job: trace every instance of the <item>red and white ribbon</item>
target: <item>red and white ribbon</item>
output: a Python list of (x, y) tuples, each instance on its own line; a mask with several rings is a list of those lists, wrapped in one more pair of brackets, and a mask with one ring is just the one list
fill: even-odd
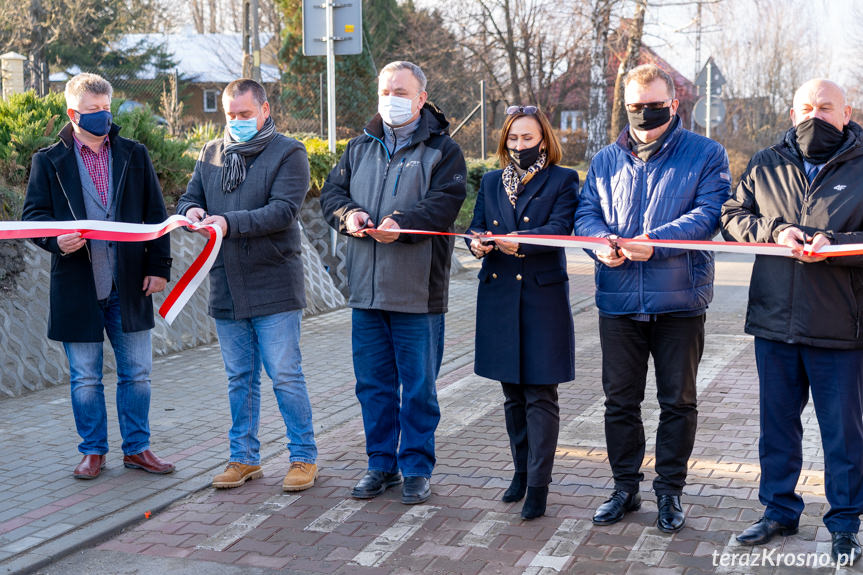
[(203, 226), (198, 223), (193, 223), (184, 216), (175, 215), (158, 224), (144, 224), (91, 220), (61, 221), (8, 221), (0, 222), (0, 239), (23, 239), (47, 237), (54, 237), (79, 231), (84, 239), (119, 241), (148, 241), (156, 239), (180, 227), (188, 227), (193, 230), (207, 229), (210, 237), (202, 252), (178, 281), (158, 311), (170, 325), (199, 286), (210, 270), (220, 249), (222, 241), (222, 231), (218, 226), (212, 225)]

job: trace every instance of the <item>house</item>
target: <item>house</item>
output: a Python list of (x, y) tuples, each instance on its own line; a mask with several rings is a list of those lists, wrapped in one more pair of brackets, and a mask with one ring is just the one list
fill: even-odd
[[(140, 52), (143, 48), (160, 46), (173, 65), (169, 70), (147, 66), (134, 73), (133, 77), (113, 78), (106, 74), (107, 79), (112, 82), (117, 97), (149, 103), (156, 111), (163, 90), (166, 73), (176, 71), (179, 80), (181, 100), (184, 104), (184, 118), (197, 122), (224, 122), (224, 115), (221, 109), (221, 90), (231, 81), (242, 76), (242, 34), (201, 34), (185, 32), (174, 34), (127, 34), (120, 37), (110, 45), (112, 50), (123, 52)], [(262, 83), (266, 86), (278, 82), (280, 74), (277, 64), (277, 54), (280, 40), (272, 34), (261, 34), (261, 67)], [(81, 71), (77, 66), (64, 71), (52, 73), (50, 77), (52, 89), (62, 90), (67, 79)]]

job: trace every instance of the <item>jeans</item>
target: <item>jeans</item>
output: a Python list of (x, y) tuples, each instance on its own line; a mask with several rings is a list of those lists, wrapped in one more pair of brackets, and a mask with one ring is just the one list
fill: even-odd
[(546, 487), (551, 483), (553, 466), (559, 432), (559, 419), (558, 385), (536, 385), (501, 383), (505, 399), (504, 407), (506, 428), (508, 433), (515, 472), (527, 473), (527, 485), (531, 487)]
[(772, 341), (755, 337), (755, 351), (760, 387), (760, 426), (759, 455), (762, 471), (758, 498), (766, 507), (765, 516), (786, 525), (796, 526), (804, 507), (804, 501), (795, 490), (801, 470), (803, 429), (800, 417), (811, 393), (820, 430), (824, 457), (825, 494), (831, 508), (822, 519), (830, 532), (858, 532), (860, 524), (859, 516), (863, 511), (863, 392), (863, 350), (838, 350)]
[[(149, 330), (126, 333), (122, 329), (119, 296), (114, 288), (107, 299), (99, 302), (105, 330), (115, 354), (117, 366), (117, 380), (116, 401), (119, 425), (123, 441), (122, 450), (125, 455), (133, 455), (149, 449), (150, 434), (148, 417), (150, 400), (150, 375), (152, 363), (151, 339)], [(77, 431), (82, 440), (77, 447), (85, 455), (108, 453), (107, 415), (103, 382), (103, 342), (63, 342), (70, 367), (71, 400)]]
[(387, 472), (401, 471), (404, 476), (430, 477), (435, 463), (434, 436), (440, 417), (435, 384), (442, 360), (443, 348), (444, 314), (422, 314), (354, 309), (352, 319), (353, 362), (356, 379), (356, 393), (361, 405), (365, 434), (369, 469)]
[(681, 495), (685, 483), (689, 459), (694, 445), (697, 422), (696, 386), (697, 370), (703, 351), (705, 316), (679, 317), (660, 315), (652, 321), (639, 321), (626, 317), (599, 317), (599, 327), (602, 355), (602, 379), (605, 396), (605, 433), (608, 452), (616, 489), (635, 494), (644, 475), (640, 471), (645, 452), (645, 440), (641, 409), (645, 390), (649, 355), (653, 357), (656, 375), (657, 398), (660, 408), (655, 451), (655, 468), (657, 475), (653, 483), (655, 495)]
[(232, 425), (229, 433), (230, 449), (230, 461), (251, 465), (260, 465), (260, 442), (258, 438), (261, 394), (260, 390), (262, 365), (271, 379), (278, 406), (286, 427), (286, 434), (291, 461), (315, 463), (317, 455), (313, 426), (311, 406), (301, 365), (300, 332), (301, 310), (280, 313), (239, 320), (216, 319), (217, 333), (228, 379), (228, 393), (232, 419)]

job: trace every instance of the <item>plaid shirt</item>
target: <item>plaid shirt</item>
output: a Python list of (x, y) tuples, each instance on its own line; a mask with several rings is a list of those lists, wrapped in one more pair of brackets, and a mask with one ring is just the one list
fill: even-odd
[(95, 153), (88, 147), (78, 140), (73, 133), (73, 137), (75, 145), (84, 164), (97, 190), (103, 206), (107, 207), (108, 203), (110, 152), (110, 141), (106, 137), (99, 153)]

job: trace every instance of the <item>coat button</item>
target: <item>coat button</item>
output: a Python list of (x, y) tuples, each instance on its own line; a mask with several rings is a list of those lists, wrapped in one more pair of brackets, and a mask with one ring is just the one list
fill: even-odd
[(497, 277), (498, 277), (496, 273), (493, 273), (492, 276), (493, 279), (497, 279)]
[(520, 274), (518, 274), (515, 276), (518, 281), (521, 281), (522, 279), (522, 275)]
[(498, 226), (499, 224), (500, 223), (496, 220), (492, 220), (494, 221), (492, 222), (494, 226)]
[(530, 218), (526, 216), (524, 218), (523, 216), (523, 221), (526, 223), (530, 221)]

